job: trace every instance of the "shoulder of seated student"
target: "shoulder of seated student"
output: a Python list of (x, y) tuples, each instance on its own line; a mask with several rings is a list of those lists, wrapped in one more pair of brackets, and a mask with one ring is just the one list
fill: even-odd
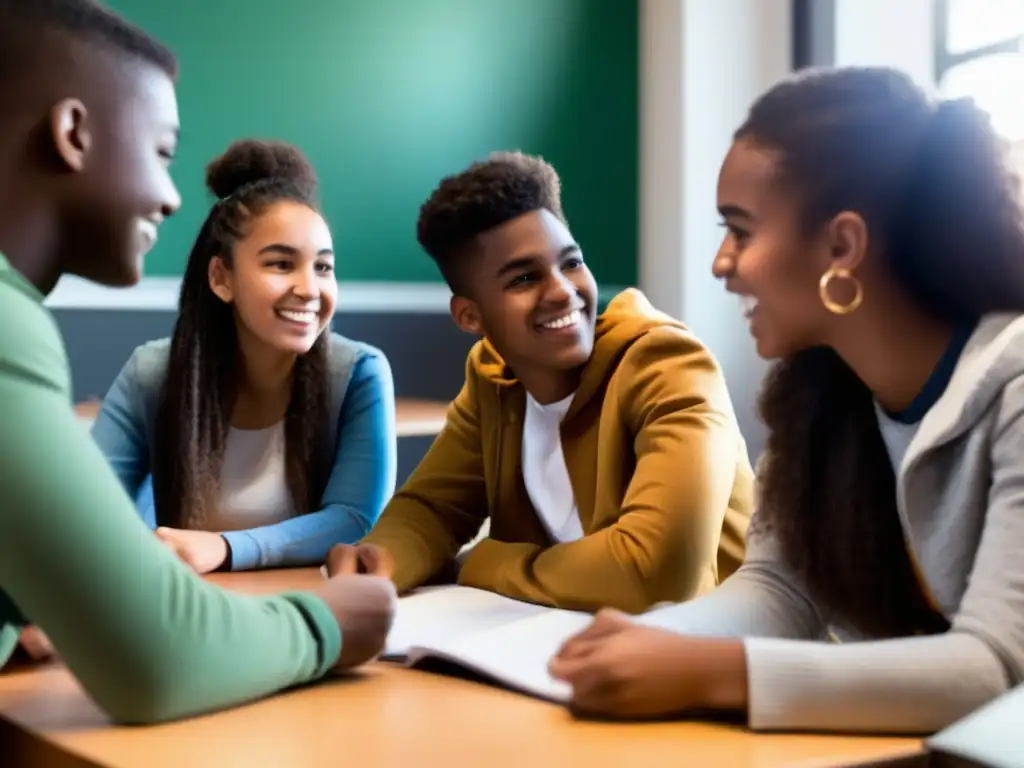
[[(339, 334), (331, 332), (328, 356), (328, 373), (331, 391), (330, 412), (337, 421), (337, 431), (339, 435), (342, 423), (346, 417), (344, 406), (347, 396), (362, 386), (362, 394), (365, 395), (367, 386), (375, 392), (390, 390), (392, 401), (394, 388), (393, 377), (389, 361), (383, 351), (367, 343), (347, 338)], [(374, 361), (375, 365), (359, 367), (364, 362)]]
[(164, 338), (144, 343), (136, 348), (122, 369), (106, 398), (107, 405), (126, 409), (150, 428), (158, 410), (160, 397), (167, 374), (170, 356), (171, 338)]
[(352, 365), (367, 357), (377, 358), (387, 362), (387, 357), (382, 350), (365, 342), (349, 338), (332, 331), (329, 336), (330, 342), (329, 358), (331, 362), (332, 369), (338, 369), (343, 365)]
[(391, 374), (390, 363), (383, 351), (369, 344), (346, 337), (330, 331), (330, 346), (328, 354), (328, 371), (336, 400), (335, 405), (340, 407), (340, 401), (352, 382), (352, 375), (359, 363), (367, 359), (375, 359), (378, 364), (377, 374), (390, 378)]
[[(965, 418), (976, 427), (990, 416), (992, 439), (997, 442), (1003, 439), (1024, 442), (1024, 422), (1020, 418), (1024, 413), (1024, 315), (994, 314), (982, 319), (955, 373), (948, 389), (958, 391), (951, 401), (963, 410), (956, 418), (962, 423)], [(945, 405), (945, 394), (935, 408)]]
[(54, 317), (27, 288), (20, 285), (18, 276), (6, 281), (0, 272), (0, 325), (3, 329), (3, 339), (0, 343), (0, 372), (19, 378), (31, 380), (43, 386), (70, 394), (71, 384), (66, 352), (59, 328)]
[(170, 356), (171, 339), (169, 337), (147, 342), (137, 347), (133, 352), (123, 369), (121, 375), (129, 378), (131, 385), (145, 392), (152, 390), (157, 391), (161, 388), (166, 377)]
[[(144, 400), (157, 396), (163, 386), (167, 373), (170, 358), (171, 338), (163, 338), (148, 342), (136, 348), (121, 373)], [(355, 364), (364, 357), (375, 357), (387, 363), (387, 359), (382, 351), (373, 346), (332, 333), (331, 338), (331, 350), (329, 356), (332, 378), (344, 374), (348, 375)]]
[(663, 410), (703, 410), (724, 414), (731, 420), (735, 419), (734, 410), (721, 366), (709, 349), (688, 329), (671, 325), (664, 325), (653, 328), (637, 338), (624, 354), (609, 383), (609, 390), (619, 390), (619, 400), (632, 416), (642, 424)]
[(996, 443), (1010, 441), (1017, 444), (1024, 451), (1024, 403), (1024, 370), (1007, 382), (998, 397), (994, 415), (993, 438)]

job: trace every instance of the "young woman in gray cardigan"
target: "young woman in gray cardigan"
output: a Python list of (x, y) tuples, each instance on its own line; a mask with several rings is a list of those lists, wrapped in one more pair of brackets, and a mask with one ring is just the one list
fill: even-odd
[(572, 707), (579, 713), (629, 717), (664, 716), (711, 709), (745, 716), (754, 729), (929, 732), (943, 727), (1024, 680), (1024, 254), (1024, 228), (1016, 183), (1004, 164), (1004, 152), (983, 113), (970, 102), (931, 103), (905, 76), (886, 69), (845, 69), (797, 75), (768, 91), (752, 108), (722, 166), (716, 195), (726, 232), (712, 269), (738, 297), (761, 356), (778, 361), (766, 381), (760, 407), (770, 435), (759, 469), (759, 506), (749, 530), (747, 561), (735, 575), (705, 598), (656, 611), (635, 621), (608, 611), (564, 645), (551, 663), (552, 674), (572, 685)]

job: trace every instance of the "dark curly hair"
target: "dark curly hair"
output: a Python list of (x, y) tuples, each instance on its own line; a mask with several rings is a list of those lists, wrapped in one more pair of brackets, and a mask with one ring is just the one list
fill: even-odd
[(452, 291), (464, 295), (467, 290), (460, 267), (471, 252), (467, 247), (478, 235), (526, 213), (546, 209), (565, 222), (561, 203), (560, 180), (554, 168), (540, 157), (517, 152), (492, 153), (486, 160), (475, 162), (459, 174), (444, 178), (421, 208), (417, 226), (417, 240), (435, 262)]
[[(299, 150), (285, 143), (244, 140), (235, 143), (207, 168), (207, 187), (219, 198), (203, 224), (188, 259), (181, 289), (179, 315), (172, 338), (168, 371), (158, 412), (152, 458), (154, 495), (158, 525), (182, 528), (202, 528), (216, 496), (224, 444), (233, 409), (239, 371), (239, 350), (233, 309), (214, 295), (208, 281), (209, 262), (218, 255), (230, 266), (235, 242), (244, 237), (249, 224), (272, 204), (290, 199), (318, 210), (316, 174)], [(329, 385), (328, 370), (329, 332), (320, 335), (311, 350), (297, 359), (292, 379), (292, 393), (285, 419), (287, 483), (297, 514), (312, 510), (324, 490), (329, 470), (328, 430)]]
[[(985, 114), (968, 101), (931, 102), (905, 75), (882, 67), (808, 71), (776, 85), (755, 103), (735, 136), (778, 153), (777, 183), (800, 202), (807, 233), (845, 209), (857, 212), (866, 220), (872, 249), (908, 293), (927, 312), (956, 324), (974, 322), (990, 311), (1024, 311), (1024, 234), (1016, 182), (1006, 164), (1006, 150), (991, 128)], [(785, 558), (830, 619), (843, 619), (868, 632), (887, 637), (946, 630), (946, 619), (930, 608), (907, 551), (897, 509), (895, 478), (877, 422), (872, 394), (832, 349), (814, 348), (781, 361), (769, 372), (759, 406), (769, 432), (760, 479), (760, 523), (773, 530)]]
[(173, 78), (177, 76), (177, 60), (168, 48), (137, 27), (94, 0), (0, 0), (0, 83), (12, 83), (23, 75), (25, 67), (30, 67), (38, 61), (34, 50), (39, 47), (40, 41), (47, 32), (55, 32), (109, 51), (140, 59), (158, 67)]

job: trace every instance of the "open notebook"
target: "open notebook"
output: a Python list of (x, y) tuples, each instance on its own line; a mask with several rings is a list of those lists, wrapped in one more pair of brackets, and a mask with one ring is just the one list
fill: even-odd
[(394, 623), (381, 659), (401, 662), (410, 667), (434, 660), (446, 662), (513, 689), (550, 701), (563, 702), (569, 698), (569, 687), (548, 675), (548, 662), (565, 640), (588, 625), (593, 620), (589, 613), (552, 609), (515, 600), (489, 592), (461, 586), (444, 586), (425, 589), (400, 599)]
[(1024, 684), (1006, 693), (928, 739), (925, 744), (930, 756), (929, 766), (941, 766), (951, 768), (1024, 768)]

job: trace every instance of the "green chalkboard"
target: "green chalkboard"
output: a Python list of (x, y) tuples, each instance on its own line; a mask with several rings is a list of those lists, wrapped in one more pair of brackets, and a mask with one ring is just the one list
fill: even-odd
[(637, 115), (637, 0), (178, 0), (109, 0), (109, 5), (171, 46), (181, 61), (179, 96), (184, 131), (174, 174), (185, 202), (182, 211), (169, 222), (145, 269), (149, 276), (180, 276), (190, 246), (211, 202), (203, 186), (203, 166), (237, 137), (284, 138), (306, 151), (320, 174), (326, 214), (337, 240), (339, 280), (439, 281), (439, 274), (414, 240), (418, 207), (441, 177), (496, 149), (520, 149), (545, 155), (562, 173), (566, 213), (600, 282), (613, 286), (636, 282), (638, 120)]

